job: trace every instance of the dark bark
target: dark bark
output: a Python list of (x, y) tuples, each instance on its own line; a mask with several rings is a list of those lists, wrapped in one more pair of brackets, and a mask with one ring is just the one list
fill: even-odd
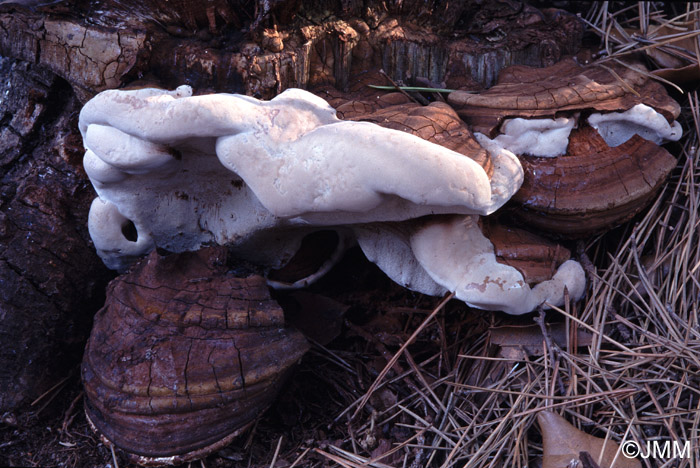
[(188, 83), (199, 91), (239, 92), (269, 98), (286, 88), (328, 83), (344, 89), (352, 75), (371, 68), (382, 68), (394, 79), (410, 83), (420, 77), (457, 87), (493, 84), (500, 68), (512, 64), (539, 66), (552, 65), (564, 55), (576, 53), (582, 34), (582, 25), (575, 16), (558, 11), (541, 11), (515, 1), (490, 2), (346, 1), (339, 2), (293, 1), (284, 0), (249, 2), (220, 0), (203, 5), (193, 2), (171, 2), (141, 1), (86, 2), (77, 0), (29, 9), (13, 5), (0, 6), (0, 54), (45, 66), (71, 83), (83, 102), (94, 93), (147, 77), (169, 88)]
[(2, 59), (0, 73), (3, 84), (0, 88), (0, 234), (0, 411), (10, 409), (34, 399), (58, 381), (76, 364), (88, 332), (92, 315), (102, 301), (107, 272), (95, 253), (86, 229), (87, 210), (94, 194), (87, 178), (79, 167), (82, 151), (80, 136), (75, 133), (78, 105), (69, 85), (49, 72), (25, 63)]

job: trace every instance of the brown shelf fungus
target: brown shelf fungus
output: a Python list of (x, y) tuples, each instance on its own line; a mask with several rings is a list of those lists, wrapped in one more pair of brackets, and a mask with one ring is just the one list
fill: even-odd
[[(493, 163), (489, 152), (478, 143), (467, 126), (450, 106), (442, 102), (433, 102), (426, 106), (408, 102), (381, 108), (369, 113), (355, 113), (349, 120), (372, 122), (383, 127), (397, 130), (415, 135), (425, 140), (442, 146), (464, 155), (476, 161), (484, 170), (490, 178), (493, 174)], [(340, 110), (351, 104), (358, 107), (358, 101), (342, 104)]]
[[(79, 123), (86, 149), (84, 164), (98, 194), (89, 214), (89, 230), (100, 255), (111, 269), (127, 270), (136, 259), (159, 247), (175, 252), (195, 251), (211, 243), (225, 246), (226, 251), (268, 268), (281, 268), (298, 251), (306, 234), (335, 230), (340, 241), (357, 239), (363, 250), (394, 280), (417, 291), (435, 295), (454, 290), (456, 297), (475, 307), (521, 314), (546, 304), (562, 304), (566, 289), (574, 300), (582, 296), (586, 280), (579, 263), (563, 258), (541, 282), (530, 285), (518, 268), (497, 262), (493, 244), (482, 234), (478, 216), (491, 214), (510, 199), (522, 183), (522, 169), (515, 155), (490, 142), (482, 148), (447, 105), (411, 108), (403, 120), (388, 107), (373, 117), (384, 126), (405, 126), (409, 133), (367, 122), (341, 121), (325, 101), (303, 90), (289, 89), (267, 103), (242, 95), (192, 95), (189, 87), (172, 90), (104, 91), (84, 106)], [(155, 252), (110, 286), (108, 303), (99, 314), (84, 358), (83, 373), (88, 399), (87, 414), (94, 427), (109, 440), (144, 462), (172, 462), (194, 458), (230, 439), (269, 403), (285, 371), (302, 355), (306, 344), (295, 332), (285, 329), (278, 309), (270, 304), (262, 278), (233, 279), (216, 266), (208, 250), (159, 258)], [(297, 276), (281, 270), (274, 282), (295, 285)], [(152, 443), (138, 437), (144, 427), (159, 435)], [(469, 138), (457, 145), (443, 131)], [(314, 260), (310, 263), (322, 273), (325, 262)], [(326, 249), (335, 255), (334, 241)]]
[(628, 220), (650, 203), (676, 164), (675, 158), (663, 148), (637, 135), (615, 148), (609, 147), (600, 135), (591, 126), (572, 130), (566, 156), (554, 158), (523, 156), (521, 160), (526, 176), (522, 188), (512, 199), (519, 207), (513, 210), (514, 215), (528, 225), (537, 227), (546, 232), (552, 232), (571, 237), (582, 236), (601, 231)]
[(285, 327), (282, 309), (271, 299), (264, 278), (257, 276), (239, 278), (227, 273), (225, 247), (216, 247), (161, 257), (154, 251), (128, 274), (119, 277), (109, 285), (106, 305), (98, 312), (84, 356), (82, 374), (86, 395), (86, 413), (91, 426), (108, 442), (126, 451), (134, 461), (146, 465), (176, 464), (201, 457), (226, 444), (249, 425), (271, 403), (292, 367), (308, 349), (307, 341), (298, 331)]
[(521, 272), (527, 284), (534, 286), (541, 282), (550, 280), (556, 273), (557, 269), (565, 262), (571, 259), (571, 252), (563, 246), (525, 230), (502, 224), (491, 217), (482, 217), (480, 223), (483, 234), (493, 244), (496, 257), (499, 262), (515, 268)]
[[(514, 314), (526, 313), (543, 303), (559, 304), (563, 302), (563, 289), (567, 288), (571, 297), (577, 299), (583, 294), (585, 283), (583, 272), (577, 262), (569, 261), (569, 252), (526, 231), (506, 228), (493, 221), (480, 221), (478, 216), (458, 217), (433, 217), (397, 223), (376, 223), (355, 228), (358, 241), (365, 254), (395, 281), (410, 289), (432, 295), (439, 295), (452, 290), (457, 297), (473, 307), (501, 310)], [(451, 107), (439, 101), (425, 106), (409, 102), (388, 106), (376, 106), (376, 101), (361, 97), (348, 101), (336, 100), (340, 114), (342, 109), (353, 109), (351, 120), (372, 122), (385, 127), (413, 134), (426, 140), (454, 150), (478, 162), (490, 176), (494, 169), (491, 156), (506, 152), (498, 146), (486, 141), (486, 149), (477, 142), (468, 128)], [(364, 115), (357, 109), (374, 109)]]
[(524, 185), (512, 200), (520, 207), (512, 212), (529, 224), (559, 235), (575, 237), (595, 233), (630, 219), (650, 201), (675, 165), (675, 159), (659, 144), (680, 139), (682, 131), (676, 120), (681, 109), (659, 83), (649, 79), (640, 65), (594, 65), (583, 67), (569, 59), (547, 68), (539, 69), (517, 66), (504, 70), (497, 85), (480, 94), (453, 92), (448, 99), (463, 119), (473, 126), (482, 145), (489, 139), (495, 144), (515, 153), (521, 160), (525, 175)]

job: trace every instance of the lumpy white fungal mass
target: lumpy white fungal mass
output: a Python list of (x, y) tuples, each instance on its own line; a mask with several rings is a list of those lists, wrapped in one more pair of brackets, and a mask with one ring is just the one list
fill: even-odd
[[(495, 145), (490, 150), (495, 169), (490, 179), (481, 166), (468, 157), (409, 134), (363, 122), (340, 121), (325, 100), (303, 90), (291, 89), (266, 102), (240, 95), (220, 94), (193, 96), (190, 87), (183, 86), (174, 91), (147, 89), (132, 91), (109, 90), (99, 94), (85, 105), (79, 118), (86, 150), (84, 165), (98, 195), (90, 211), (89, 228), (99, 254), (110, 268), (123, 270), (133, 261), (157, 246), (172, 251), (195, 250), (208, 243), (226, 244), (243, 257), (270, 267), (281, 267), (295, 253), (303, 236), (320, 227), (354, 230), (371, 259), (380, 246), (392, 246), (395, 236), (381, 226), (393, 225), (412, 233), (408, 241), (375, 262), (408, 287), (431, 294), (452, 290), (470, 305), (519, 313), (544, 301), (559, 301), (565, 284), (572, 291), (570, 280), (552, 283), (553, 293), (536, 294), (538, 288), (516, 287), (523, 279), (513, 268), (481, 260), (493, 257), (492, 248), (468, 215), (489, 215), (505, 203), (522, 185), (523, 172), (515, 155)], [(487, 279), (513, 286), (500, 303), (490, 289), (467, 294), (465, 285)], [(434, 258), (427, 254), (431, 247), (420, 239), (437, 229), (457, 243), (440, 245), (441, 254)], [(433, 217), (428, 231), (416, 230), (415, 218)], [(444, 273), (457, 261), (461, 267), (455, 270), (465, 278), (457, 279)], [(459, 223), (441, 213), (461, 215)], [(481, 264), (473, 271), (462, 266)]]

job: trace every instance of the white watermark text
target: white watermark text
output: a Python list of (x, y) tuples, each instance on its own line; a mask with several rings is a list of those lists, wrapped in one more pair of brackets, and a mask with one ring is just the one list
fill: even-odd
[(621, 453), (627, 458), (658, 459), (663, 459), (667, 460), (674, 459), (691, 459), (691, 445), (689, 441), (654, 440), (639, 442), (632, 440), (626, 440), (621, 445)]

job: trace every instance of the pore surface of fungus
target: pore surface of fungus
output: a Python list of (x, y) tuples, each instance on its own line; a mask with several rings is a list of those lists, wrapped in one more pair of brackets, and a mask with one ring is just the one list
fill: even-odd
[[(586, 279), (579, 264), (553, 253), (551, 270), (532, 286), (519, 269), (497, 261), (493, 244), (482, 234), (478, 215), (488, 215), (507, 202), (522, 184), (522, 169), (516, 156), (488, 138), (482, 148), (453, 111), (443, 104), (407, 108), (408, 113), (389, 106), (363, 121), (340, 121), (326, 101), (302, 90), (287, 90), (268, 103), (237, 95), (192, 96), (189, 87), (173, 90), (105, 91), (86, 104), (79, 118), (86, 148), (84, 164), (99, 196), (92, 205), (88, 227), (101, 256), (110, 267), (122, 269), (156, 246), (182, 253), (161, 257), (155, 251), (110, 285), (107, 304), (98, 315), (82, 366), (87, 398), (86, 411), (93, 427), (110, 441), (133, 455), (142, 463), (174, 463), (198, 457), (228, 441), (269, 404), (287, 370), (303, 353), (307, 345), (294, 330), (284, 329), (279, 309), (270, 301), (262, 278), (232, 278), (219, 258), (232, 249), (236, 255), (269, 267), (281, 267), (299, 248), (305, 235), (316, 231), (316, 249), (329, 232), (335, 232), (324, 249), (336, 256), (335, 242), (357, 239), (367, 256), (396, 281), (416, 291), (437, 295), (450, 291), (471, 306), (520, 314), (548, 304), (562, 305), (566, 290), (574, 300), (583, 294)], [(294, 287), (316, 276), (315, 272), (298, 282), (294, 273), (281, 269), (271, 283)], [(327, 270), (326, 261), (306, 258), (318, 273)], [(142, 436), (144, 427), (157, 436), (153, 442)], [(200, 248), (210, 242), (227, 248)]]
[(527, 118), (553, 118), (586, 110), (601, 113), (626, 111), (638, 104), (645, 104), (661, 114), (668, 122), (672, 122), (680, 113), (680, 106), (668, 96), (663, 86), (647, 77), (641, 65), (598, 65), (580, 66), (571, 58), (546, 68), (534, 68), (523, 66), (513, 66), (503, 70), (496, 85), (484, 92), (477, 94), (457, 91), (450, 94), (448, 101), (475, 132), (483, 133), (492, 138), (498, 135), (501, 123), (506, 119), (516, 117)]
[[(392, 279), (407, 288), (427, 294), (440, 295), (447, 291), (455, 291), (458, 298), (475, 307), (504, 310), (514, 314), (528, 312), (538, 305), (545, 303), (562, 303), (564, 285), (568, 288), (571, 297), (577, 299), (583, 294), (584, 274), (576, 262), (565, 265), (559, 274), (557, 269), (570, 258), (563, 248), (558, 252), (554, 245), (525, 231), (508, 229), (493, 222), (489, 223), (489, 236), (484, 236), (474, 216), (459, 218), (433, 216), (427, 219), (397, 223), (379, 223), (355, 228), (359, 244), (369, 259), (376, 263)], [(372, 101), (357, 99), (344, 102), (338, 99), (336, 103), (339, 109), (353, 109), (352, 119), (373, 122), (379, 125), (411, 133), (455, 150), (476, 160), (487, 170), (493, 171), (492, 155), (497, 162), (501, 153), (509, 153), (497, 143), (485, 138), (483, 146), (478, 143), (464, 123), (448, 105), (438, 101), (425, 106), (407, 102), (390, 106), (383, 106), (366, 114), (358, 113), (358, 109), (373, 109)], [(420, 234), (429, 224), (434, 235), (424, 235), (425, 241), (419, 243)], [(574, 119), (558, 119), (572, 128)], [(498, 256), (494, 251), (494, 243), (498, 243)]]
[(413, 290), (433, 295), (448, 291), (455, 291), (455, 297), (474, 307), (490, 310), (500, 310), (513, 314), (524, 314), (543, 304), (563, 304), (565, 288), (572, 299), (577, 300), (583, 295), (585, 287), (585, 276), (581, 266), (576, 261), (566, 260), (558, 267), (550, 279), (540, 282), (531, 288), (523, 275), (518, 269), (498, 261), (493, 244), (482, 232), (477, 216), (431, 217), (398, 226), (374, 225), (370, 228), (358, 229), (358, 241), (365, 254), (395, 281)]

